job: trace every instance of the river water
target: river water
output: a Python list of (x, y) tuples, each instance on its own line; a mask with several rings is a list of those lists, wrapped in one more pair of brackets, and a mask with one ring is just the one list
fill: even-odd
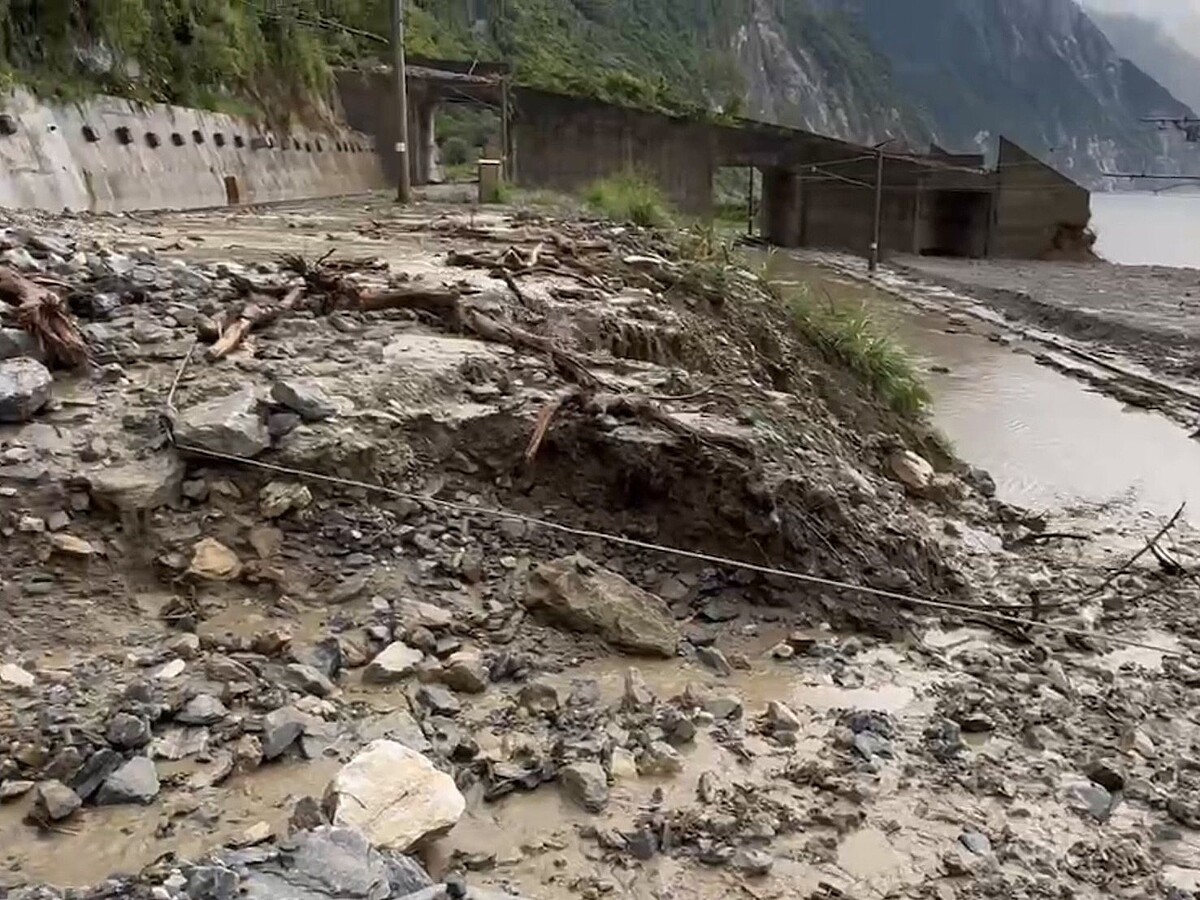
[(1176, 267), (1200, 267), (1200, 192), (1184, 193), (1097, 193), (1092, 195), (1093, 226), (1098, 235), (1097, 252), (1108, 261), (1126, 265), (1156, 265)]
[(932, 395), (931, 413), (934, 424), (949, 438), (960, 458), (992, 473), (1001, 499), (1032, 509), (1052, 511), (1070, 508), (1104, 508), (1126, 514), (1169, 515), (1186, 500), (1192, 521), (1200, 521), (1200, 443), (1160, 414), (1135, 410), (1036, 360), (1043, 347), (1024, 343), (1001, 327), (939, 312), (924, 311), (888, 293), (817, 266), (804, 258), (777, 253), (771, 261), (774, 278), (809, 285), (823, 301), (826, 296), (839, 305), (865, 305), (875, 322), (906, 349), (919, 367)]

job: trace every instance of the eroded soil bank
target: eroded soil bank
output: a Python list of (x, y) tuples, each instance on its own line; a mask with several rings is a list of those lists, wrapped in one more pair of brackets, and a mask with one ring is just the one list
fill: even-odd
[[(438, 880), (526, 897), (1188, 897), (1200, 878), (1200, 781), (1194, 689), (1200, 679), (1192, 533), (1181, 524), (1124, 574), (1108, 579), (1161, 524), (1085, 513), (1038, 517), (994, 499), (986, 476), (943, 456), (927, 430), (880, 407), (859, 382), (799, 338), (786, 309), (750, 274), (713, 253), (609, 225), (427, 204), (401, 215), (383, 200), (316, 203), (254, 211), (92, 219), (31, 216), (8, 224), (0, 261), (65, 297), (88, 342), (90, 365), (47, 374), (29, 361), (42, 354), (13, 328), (0, 332), (0, 529), (0, 852), (8, 897), (381, 898), (407, 896)], [(986, 618), (1039, 618), (1057, 631)]]

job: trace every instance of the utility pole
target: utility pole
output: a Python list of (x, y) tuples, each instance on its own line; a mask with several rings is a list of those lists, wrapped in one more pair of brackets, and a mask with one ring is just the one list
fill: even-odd
[(395, 147), (397, 154), (399, 171), (396, 202), (403, 204), (411, 203), (411, 186), (408, 107), (408, 99), (404, 39), (404, 0), (393, 0), (391, 39), (393, 54), (393, 75), (396, 83), (399, 123), (399, 138)]
[(876, 176), (872, 241), (870, 246), (869, 261), (869, 270), (872, 274), (877, 271), (881, 256), (882, 220), (882, 206), (883, 200), (885, 155), (884, 148), (895, 139), (888, 138), (873, 147), (876, 157)]
[(880, 260), (881, 251), (882, 211), (884, 171), (884, 161), (883, 144), (875, 147), (876, 159), (876, 176), (874, 206), (873, 231), (869, 259), (869, 272), (874, 274), (877, 270)]

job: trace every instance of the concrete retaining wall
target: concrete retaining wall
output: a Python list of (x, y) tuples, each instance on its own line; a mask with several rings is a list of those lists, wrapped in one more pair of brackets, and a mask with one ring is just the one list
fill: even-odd
[(704, 214), (712, 209), (712, 183), (718, 160), (717, 131), (710, 125), (573, 97), (568, 97), (522, 88), (516, 92), (515, 148), (517, 181), (521, 186), (577, 192), (600, 178), (626, 171), (636, 171), (658, 183), (672, 203), (685, 213)]
[(141, 106), (118, 98), (101, 97), (76, 105), (47, 104), (22, 90), (0, 101), (0, 206), (98, 212), (166, 208), (188, 208), (332, 196), (374, 189), (386, 185), (372, 138), (349, 130), (296, 130), (288, 134), (264, 132), (247, 119), (168, 105)]

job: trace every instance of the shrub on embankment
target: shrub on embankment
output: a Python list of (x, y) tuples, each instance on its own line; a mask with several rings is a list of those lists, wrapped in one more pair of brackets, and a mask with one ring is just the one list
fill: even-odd
[(653, 228), (664, 227), (673, 220), (672, 213), (660, 187), (653, 181), (634, 173), (620, 173), (596, 181), (585, 192), (584, 199), (588, 208), (598, 214), (621, 223)]
[[(930, 401), (930, 395), (911, 357), (897, 341), (880, 327), (862, 305), (838, 304), (829, 298), (819, 298), (811, 285), (804, 282), (783, 282), (775, 277), (769, 259), (757, 275), (758, 281), (775, 306), (786, 314), (794, 329), (828, 361), (849, 371), (894, 412), (907, 417), (918, 415)], [(731, 294), (735, 273), (746, 264), (736, 249), (735, 238), (722, 236), (713, 223), (693, 226), (676, 237), (676, 246), (679, 254), (701, 270), (684, 277), (695, 282), (703, 281)]]

